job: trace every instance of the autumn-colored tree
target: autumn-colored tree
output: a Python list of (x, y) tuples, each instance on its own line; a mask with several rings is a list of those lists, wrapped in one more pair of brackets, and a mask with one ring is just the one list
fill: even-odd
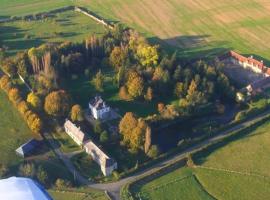
[(185, 90), (184, 83), (180, 82), (177, 82), (175, 86), (175, 88), (174, 92), (177, 97), (181, 97), (180, 98), (185, 96)]
[(119, 91), (119, 95), (120, 99), (127, 101), (130, 101), (131, 99), (131, 97), (128, 93), (126, 86), (122, 86)]
[(8, 96), (10, 101), (14, 104), (16, 105), (16, 104), (20, 102), (21, 98), (19, 90), (16, 88), (11, 88), (8, 92)]
[(62, 117), (67, 115), (70, 110), (71, 105), (70, 104), (70, 98), (68, 94), (63, 90), (60, 90), (52, 92), (46, 96), (45, 101), (44, 110), (45, 110), (47, 114), (58, 117)]
[(143, 119), (137, 119), (137, 118), (133, 113), (129, 112), (125, 114), (125, 115), (122, 119), (119, 124), (119, 129), (121, 136), (122, 134), (124, 144), (126, 144), (130, 149), (135, 150), (142, 149), (143, 151), (144, 147), (145, 137), (146, 131), (148, 127), (146, 123)]
[(148, 126), (147, 126), (145, 134), (145, 140), (144, 147), (144, 151), (146, 154), (149, 150), (152, 143), (152, 132), (150, 127)]
[(93, 79), (93, 81), (92, 81), (97, 91), (101, 92), (105, 89), (103, 88), (104, 86), (104, 77), (100, 69), (99, 71)]
[(127, 83), (127, 89), (130, 96), (134, 99), (141, 97), (143, 95), (144, 85), (144, 81), (142, 77), (136, 72), (131, 72), (129, 75)]
[(198, 91), (196, 82), (194, 81), (196, 80), (192, 80), (189, 87), (187, 94), (186, 99), (189, 105), (189, 106), (194, 107), (197, 105), (201, 104), (205, 102), (205, 98), (203, 93), (199, 91)]
[(17, 71), (16, 65), (14, 61), (15, 60), (13, 60), (10, 58), (9, 58), (5, 60), (4, 61), (2, 65), (2, 70), (7, 74), (9, 75), (7, 76), (12, 76), (12, 77), (16, 75)]
[(34, 133), (39, 134), (41, 132), (42, 126), (42, 124), (43, 126), (42, 121), (38, 115), (34, 113), (31, 113), (27, 118), (27, 123), (29, 127)]
[(71, 109), (71, 113), (70, 115), (71, 119), (73, 122), (78, 121), (83, 121), (83, 111), (80, 105), (76, 104), (77, 105), (73, 105)]
[(164, 111), (165, 107), (164, 103), (158, 103), (158, 107), (157, 105), (159, 113), (162, 113)]
[(35, 94), (36, 93), (30, 92), (32, 93), (29, 93), (27, 97), (27, 101), (32, 107), (33, 108), (37, 110), (40, 110), (42, 106), (42, 103), (40, 97)]
[(137, 55), (140, 62), (143, 66), (156, 66), (158, 63), (159, 56), (158, 53), (158, 47), (156, 46), (152, 46), (144, 44), (143, 45), (139, 45), (137, 49)]
[(124, 47), (120, 47), (116, 46), (113, 50), (110, 55), (110, 62), (112, 66), (116, 69), (121, 68), (119, 67), (124, 66), (127, 61), (128, 57), (128, 49)]
[(19, 112), (24, 116), (27, 111), (29, 111), (29, 108), (26, 102), (24, 101), (20, 101), (20, 102), (17, 106)]
[(6, 75), (5, 75), (1, 77), (0, 81), (0, 85), (1, 89), (2, 89), (6, 92), (8, 92), (10, 90), (12, 83), (11, 85), (11, 81), (10, 78)]
[(154, 95), (153, 94), (153, 89), (150, 87), (148, 87), (145, 95), (145, 99), (148, 101), (151, 101), (152, 100)]

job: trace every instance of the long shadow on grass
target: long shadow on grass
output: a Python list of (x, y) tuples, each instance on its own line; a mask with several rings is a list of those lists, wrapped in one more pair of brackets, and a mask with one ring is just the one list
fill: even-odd
[[(251, 135), (250, 134), (260, 126), (266, 123), (269, 119), (269, 117), (249, 127), (245, 128), (238, 132), (226, 138), (221, 141), (211, 145), (202, 150), (192, 156), (196, 164), (201, 165), (205, 162), (207, 161), (207, 157), (209, 156), (215, 151), (223, 147), (232, 142), (236, 141), (249, 137), (253, 136)], [(260, 134), (262, 134), (261, 132)]]
[(151, 37), (147, 38), (150, 43), (155, 44), (159, 44), (164, 48), (166, 52), (171, 53), (177, 52), (178, 57), (182, 58), (187, 62), (189, 62), (193, 60), (204, 59), (205, 59), (205, 57), (213, 58), (216, 56), (226, 52), (230, 49), (226, 48), (227, 45), (228, 47), (229, 42), (223, 41), (216, 41), (210, 42), (206, 41), (212, 36), (208, 35), (197, 35), (193, 36), (189, 35), (182, 35), (184, 36), (180, 36), (164, 39), (162, 39), (158, 37)]

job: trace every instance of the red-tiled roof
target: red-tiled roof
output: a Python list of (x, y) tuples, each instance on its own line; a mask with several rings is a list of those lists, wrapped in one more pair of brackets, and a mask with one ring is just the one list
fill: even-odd
[(264, 65), (265, 64), (261, 61), (259, 61), (255, 59), (251, 56), (252, 57), (246, 57), (233, 51), (229, 51), (228, 53), (221, 57), (219, 58), (224, 59), (225, 59), (229, 57), (232, 57), (241, 62), (246, 62), (250, 64), (254, 64), (252, 65), (256, 66), (263, 71), (269, 75), (270, 75), (270, 71), (268, 67)]

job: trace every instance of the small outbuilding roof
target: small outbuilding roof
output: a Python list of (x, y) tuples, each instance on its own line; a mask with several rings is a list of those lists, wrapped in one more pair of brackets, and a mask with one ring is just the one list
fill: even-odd
[(41, 145), (41, 141), (35, 140), (36, 139), (32, 139), (30, 140), (26, 143), (22, 145), (17, 149), (16, 148), (16, 153), (19, 154), (19, 155), (24, 157), (28, 155), (37, 147)]
[(99, 96), (96, 96), (95, 98), (90, 101), (91, 106), (97, 109), (98, 110), (102, 109), (106, 107), (107, 107), (104, 100)]
[(9, 178), (0, 180), (0, 199), (3, 200), (53, 200), (43, 187), (32, 179), (20, 177), (11, 177)]

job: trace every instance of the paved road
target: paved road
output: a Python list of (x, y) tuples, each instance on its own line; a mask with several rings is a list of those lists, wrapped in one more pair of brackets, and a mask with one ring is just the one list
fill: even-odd
[(185, 158), (188, 154), (193, 153), (208, 145), (212, 143), (220, 140), (224, 138), (233, 131), (236, 131), (244, 127), (255, 123), (261, 120), (270, 114), (270, 111), (267, 111), (255, 117), (233, 127), (227, 130), (222, 132), (215, 136), (193, 146), (166, 159), (148, 168), (128, 177), (122, 179), (116, 182), (110, 183), (99, 184), (93, 183), (87, 180), (80, 175), (66, 156), (62, 154), (58, 147), (50, 140), (49, 140), (51, 144), (55, 149), (56, 154), (62, 159), (64, 163), (69, 170), (69, 171), (77, 173), (77, 179), (80, 183), (85, 184), (92, 188), (106, 190), (113, 200), (120, 200), (120, 191), (121, 187), (133, 180), (138, 179), (146, 175), (150, 175), (159, 170), (169, 165), (177, 162)]

